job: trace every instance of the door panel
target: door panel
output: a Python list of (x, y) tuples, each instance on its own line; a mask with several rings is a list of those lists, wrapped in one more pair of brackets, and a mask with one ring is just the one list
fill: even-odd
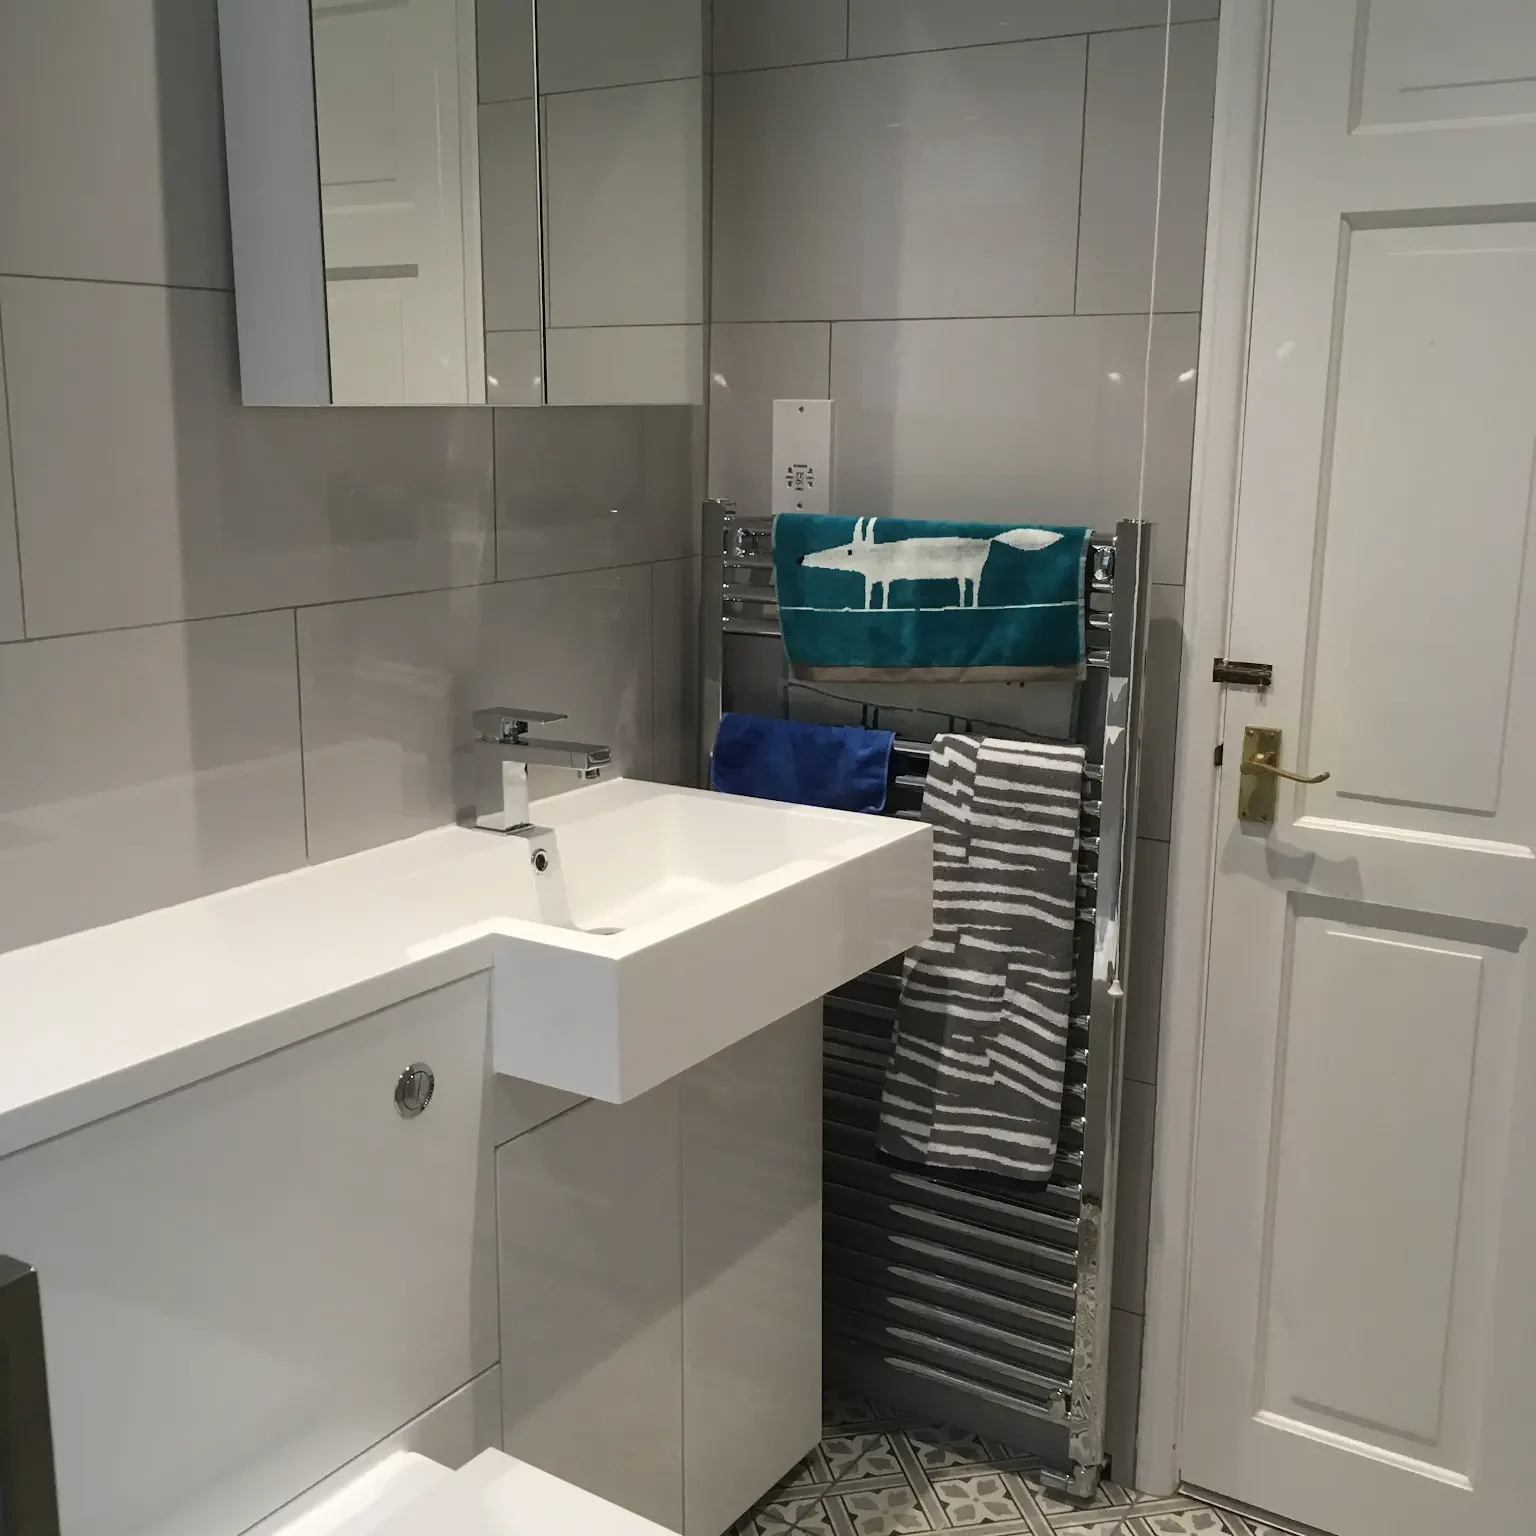
[[(1521, 1299), (1536, 1289), (1536, 1221), (1518, 1173), (1536, 1153), (1536, 1075), (1530, 963), (1536, 830), (1536, 658), (1529, 602), (1536, 404), (1536, 26), (1529, 4), (1499, 0), (1274, 0), (1229, 653), (1273, 661), (1274, 688), (1228, 696), (1197, 1164), (1181, 1471), (1191, 1482), (1343, 1536), (1438, 1536), (1453, 1530), (1522, 1528), (1526, 1447), (1536, 1442), (1536, 1342)], [(1333, 777), (1317, 786), (1282, 785), (1273, 828), (1236, 820), (1243, 728), (1251, 723), (1281, 729), (1285, 768)]]

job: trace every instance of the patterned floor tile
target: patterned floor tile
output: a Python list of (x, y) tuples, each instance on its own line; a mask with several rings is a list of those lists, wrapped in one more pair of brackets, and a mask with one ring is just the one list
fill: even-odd
[(999, 1473), (985, 1473), (980, 1475), (934, 1480), (933, 1487), (942, 1505), (949, 1527), (953, 1529), (967, 1529), (1005, 1523), (1017, 1523), (1023, 1518), (1021, 1510)]
[(926, 1423), (883, 1405), (829, 1391), (824, 1404), (824, 1440), (758, 1507), (735, 1525), (730, 1536), (929, 1536), (933, 1533), (970, 1532), (977, 1536), (1285, 1536), (1253, 1527), (1190, 1499), (1145, 1496), (1106, 1480), (1091, 1501), (1072, 1502), (1048, 1490), (1040, 1479), (1040, 1459), (959, 1429)]

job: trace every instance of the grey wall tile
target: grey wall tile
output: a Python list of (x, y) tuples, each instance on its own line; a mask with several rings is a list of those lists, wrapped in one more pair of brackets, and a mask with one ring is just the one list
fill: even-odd
[(1065, 40), (722, 76), (716, 81), (713, 318), (716, 322), (1069, 313), (1073, 300), (1085, 42)]
[(1123, 1085), (1113, 1282), (1113, 1304), (1116, 1309), (1142, 1313), (1144, 1305), (1152, 1186), (1156, 1093), (1153, 1086), (1130, 1080)]
[(281, 612), (107, 634), (32, 641), (0, 648), (0, 949), (32, 943), (296, 867), (305, 861), (293, 614)]
[(537, 107), (532, 100), (482, 106), (478, 111), (483, 305), (486, 331), (538, 330), (541, 324), (542, 288), (537, 127)]
[(1155, 1085), (1157, 1074), (1169, 856), (1169, 844), (1148, 838), (1137, 838), (1133, 893), (1132, 937), (1127, 980), (1124, 1071), (1127, 1078)]
[(588, 1101), (580, 1095), (498, 1073), (494, 1075), (492, 1085), (493, 1142), (499, 1146), (544, 1124), (555, 1117)]
[[(304, 728), (304, 753), (311, 859), (332, 858), (452, 822), (472, 798), (466, 753), (472, 710), (497, 704), (566, 712), (561, 730), (576, 739), (611, 743), (621, 770), (644, 778), (651, 768), (652, 696), (652, 597), (650, 568), (642, 567), (427, 593), (301, 610), (298, 628)], [(534, 794), (571, 787), (569, 779), (550, 770), (534, 777)]]
[(1135, 1487), (1135, 1465), (1144, 1331), (1142, 1315), (1112, 1309), (1110, 1355), (1106, 1400), (1105, 1450), (1111, 1461), (1111, 1475), (1125, 1487)]
[(32, 635), (90, 630), (477, 581), (492, 575), (491, 422), (484, 410), (251, 410), (236, 403), (233, 304), (227, 295), (102, 284), (0, 279), (0, 318), (5, 336), (22, 565)]
[(539, 406), (543, 400), (543, 337), (539, 330), (503, 332), (488, 332), (486, 338), (486, 379), (487, 403), (494, 406)]
[(1152, 319), (1146, 467), (1140, 516), (1153, 523), (1151, 571), (1154, 583), (1183, 584), (1185, 572), (1190, 501), (1200, 319), (1199, 315), (1161, 315)]
[(1138, 835), (1168, 842), (1171, 833), (1178, 699), (1183, 653), (1182, 615), (1184, 591), (1181, 586), (1152, 585), (1149, 603), (1149, 631), (1143, 716)]
[(231, 278), (217, 48), (216, 0), (27, 0), (0, 5), (0, 272), (229, 287)]
[(699, 76), (703, 71), (704, 0), (538, 0), (539, 85), (542, 93), (571, 91)]
[[(1199, 310), (1205, 239), (1205, 214), (1213, 127), (1217, 23), (1207, 22), (1175, 27), (1166, 37), (1168, 105), (1166, 124), (1162, 123), (1166, 29), (1159, 27), (1096, 36), (1090, 40), (1077, 297), (1079, 313), (1141, 312), (1150, 307), (1155, 230), (1157, 257), (1156, 307), (1164, 312)], [(1159, 214), (1159, 149), (1164, 167)]]
[(700, 643), (701, 561), (695, 558), (653, 564), (653, 755), (650, 772), (657, 781), (690, 785), (699, 782), (702, 687)]
[(546, 243), (550, 325), (562, 327), (693, 324), (703, 322), (705, 244), (703, 223), (704, 91), (700, 80), (680, 80), (550, 97), (545, 104)]
[(477, 0), (476, 51), (478, 98), (481, 103), (504, 102), (531, 98), (535, 91), (534, 49), (535, 41), (533, 21), (535, 0)]
[(847, 0), (714, 0), (714, 69), (721, 72), (810, 63), (845, 58), (847, 41)]
[[(962, 0), (851, 0), (850, 49), (853, 56), (978, 45), (1164, 23), (1168, 14), (1168, 0)], [(1219, 0), (1172, 0), (1175, 21), (1217, 16)]]
[(693, 483), (694, 413), (688, 406), (567, 408), (496, 413), (498, 571), (503, 579), (594, 569), (689, 555), (697, 552), (699, 521)]
[(772, 404), (775, 399), (825, 399), (830, 393), (830, 327), (823, 323), (762, 324), (717, 324), (711, 328), (709, 443), (709, 496), (735, 500), (743, 515), (768, 516), (771, 496)]
[(551, 405), (704, 404), (705, 326), (699, 325), (650, 325), (552, 329), (546, 333), (548, 400)]
[(1135, 517), (1139, 490), (1147, 321), (1136, 317), (1054, 318), (843, 324), (833, 326), (832, 394), (836, 401), (835, 491), (837, 508), (843, 515), (947, 516), (1091, 524), (1108, 531), (1119, 517)]
[(18, 552), (4, 361), (3, 335), (0, 335), (0, 642), (20, 639), (24, 632), (22, 598)]

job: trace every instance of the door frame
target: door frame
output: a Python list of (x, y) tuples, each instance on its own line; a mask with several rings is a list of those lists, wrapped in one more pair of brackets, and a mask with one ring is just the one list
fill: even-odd
[(1183, 663), (1179, 693), (1156, 1097), (1156, 1120), (1136, 1469), (1136, 1486), (1152, 1494), (1172, 1494), (1180, 1483), (1179, 1446), (1193, 1210), (1193, 1190), (1220, 781), (1213, 754), (1224, 733), (1225, 691), (1209, 678), (1210, 658), (1225, 655), (1229, 625), (1268, 66), (1273, 0), (1224, 0), (1221, 6), (1183, 620)]

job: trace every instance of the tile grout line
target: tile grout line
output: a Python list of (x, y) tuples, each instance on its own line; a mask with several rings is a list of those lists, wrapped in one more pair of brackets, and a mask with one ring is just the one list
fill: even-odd
[[(851, 36), (845, 56), (798, 60), (789, 63), (749, 66), (744, 68), (712, 71), (713, 78), (727, 78), (783, 72), (787, 70), (820, 68), (842, 64), (856, 64), (870, 61), (925, 57), (939, 54), (977, 51), (989, 48), (1010, 47), (1140, 31), (1161, 30), (1166, 23), (1157, 22), (1043, 34), (1039, 36), (995, 39), (971, 43), (956, 43), (938, 47), (904, 49), (887, 52), (852, 55)], [(1180, 27), (1206, 24), (1217, 17), (1196, 17), (1171, 23)]]
[(10, 430), (8, 381), (6, 377), (3, 310), (0, 310), (0, 407), (0, 429), (6, 433), (6, 441), (12, 504), (13, 537), (15, 546), (19, 612), (21, 635), (18, 641), (6, 643), (23, 643), (28, 637), (20, 529), (20, 507), (17, 487), (15, 446)]
[(204, 284), (170, 283), (139, 279), (104, 278), (70, 274), (11, 272), (0, 272), (0, 278), (32, 282), (75, 283), (101, 286), (151, 289), (157, 291), (186, 292), (221, 294), (233, 297), (233, 287)]
[(1086, 137), (1088, 122), (1089, 92), (1091, 77), (1092, 35), (1085, 36), (1083, 79), (1083, 104), (1079, 145), (1080, 157), (1077, 215), (1075, 237), (1073, 315), (1079, 314), (1079, 298), (1081, 287), (1081, 266), (1083, 251), (1084, 194), (1086, 183)]
[[(1016, 320), (1081, 320), (1085, 321), (1120, 318), (1137, 319), (1149, 318), (1149, 311), (1144, 308), (1135, 310), (1091, 311), (1082, 312), (1063, 310), (999, 314), (847, 316), (811, 316), (733, 319), (714, 319), (711, 327), (738, 326), (845, 324), (930, 324), (978, 321), (994, 322)], [(1200, 311), (1171, 310), (1155, 312), (1155, 318), (1199, 318)], [(634, 329), (642, 327), (590, 327), (580, 329)]]
[(292, 614), (295, 672), (301, 802), (301, 813), (304, 837), (304, 851), (306, 864), (310, 863), (310, 836), (307, 799), (307, 760), (304, 744), (304, 724), (303, 693), (298, 608), (293, 608)]

